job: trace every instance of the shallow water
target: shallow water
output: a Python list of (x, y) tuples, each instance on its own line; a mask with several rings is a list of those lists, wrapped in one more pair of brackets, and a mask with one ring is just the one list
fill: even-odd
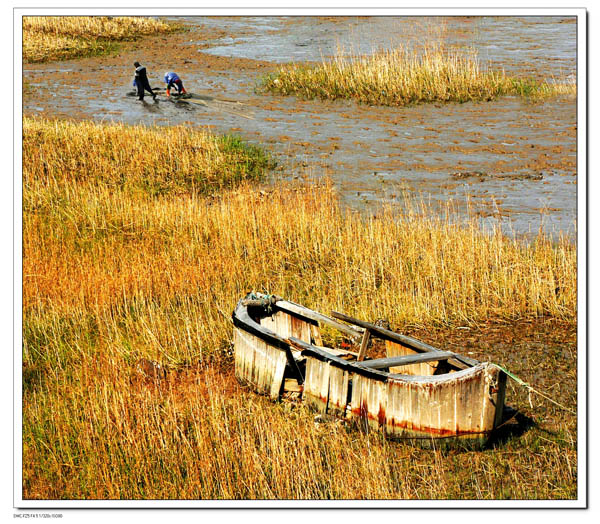
[(333, 56), (341, 49), (347, 54), (368, 54), (381, 49), (392, 49), (399, 46), (418, 47), (425, 41), (439, 41), (450, 45), (475, 49), (482, 60), (503, 67), (508, 71), (528, 70), (556, 76), (574, 73), (576, 62), (576, 24), (571, 17), (345, 17), (334, 23), (328, 17), (262, 17), (227, 20), (206, 17), (204, 24), (208, 27), (225, 27), (232, 31), (241, 31), (243, 35), (225, 37), (212, 43), (207, 53), (276, 62), (316, 61)]
[(384, 203), (400, 207), (403, 193), (416, 194), (441, 206), (453, 199), (462, 210), (468, 201), (486, 224), (500, 223), (505, 231), (521, 235), (536, 234), (540, 227), (549, 233), (574, 232), (576, 220), (576, 100), (556, 99), (536, 104), (511, 97), (488, 103), (440, 104), (403, 108), (367, 107), (344, 101), (306, 101), (253, 93), (259, 78), (283, 61), (319, 61), (342, 47), (348, 52), (368, 53), (394, 45), (417, 46), (426, 38), (477, 50), (482, 59), (513, 74), (550, 78), (574, 74), (576, 63), (576, 24), (573, 19), (550, 17), (360, 17), (342, 18), (286, 17), (186, 18), (192, 30), (183, 36), (156, 39), (141, 56), (155, 85), (160, 85), (163, 70), (176, 69), (189, 90), (222, 100), (234, 100), (240, 104), (214, 101), (207, 107), (188, 104), (142, 102), (123, 95), (131, 88), (132, 54), (41, 65), (25, 65), (24, 74), (35, 96), (25, 96), (24, 113), (167, 125), (185, 123), (240, 135), (275, 152), (283, 166), (277, 177), (329, 176), (339, 188), (344, 204), (371, 213)]

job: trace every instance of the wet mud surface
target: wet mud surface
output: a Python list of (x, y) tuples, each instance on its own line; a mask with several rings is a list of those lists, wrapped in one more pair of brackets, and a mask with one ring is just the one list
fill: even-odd
[[(576, 100), (562, 97), (536, 103), (510, 97), (486, 103), (433, 104), (402, 108), (361, 106), (349, 101), (318, 101), (258, 94), (254, 91), (261, 77), (275, 70), (280, 63), (291, 61), (317, 62), (335, 53), (337, 49), (365, 53), (396, 45), (414, 45), (427, 36), (450, 45), (476, 49), (483, 61), (505, 69), (507, 73), (549, 79), (575, 74), (576, 26), (574, 19), (543, 17), (455, 17), (451, 18), (379, 17), (213, 17), (183, 19), (190, 29), (182, 34), (152, 37), (124, 45), (118, 55), (45, 64), (23, 64), (24, 80), (28, 84), (23, 101), (23, 114), (162, 125), (186, 124), (239, 135), (272, 151), (281, 165), (272, 180), (329, 176), (339, 188), (344, 204), (370, 214), (383, 204), (402, 206), (403, 194), (415, 194), (443, 208), (450, 199), (462, 210), (469, 205), (485, 224), (501, 224), (505, 231), (521, 236), (534, 235), (541, 229), (553, 234), (575, 232), (577, 183)], [(207, 104), (171, 103), (161, 96), (155, 104), (149, 96), (142, 102), (125, 94), (131, 90), (134, 59), (147, 66), (152, 85), (161, 88), (164, 71), (175, 70), (183, 80), (187, 90), (198, 94)]]

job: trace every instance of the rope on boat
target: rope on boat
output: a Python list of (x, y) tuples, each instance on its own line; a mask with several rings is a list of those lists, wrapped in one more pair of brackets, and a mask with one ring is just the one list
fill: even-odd
[(530, 405), (533, 409), (533, 405), (531, 399), (531, 392), (535, 393), (541, 396), (552, 403), (565, 410), (573, 414), (576, 414), (576, 412), (565, 406), (557, 402), (543, 393), (535, 389), (529, 384), (525, 382), (521, 379), (503, 367), (497, 364), (493, 363), (492, 365), (502, 371), (520, 385), (524, 387), (528, 390), (529, 400)]
[(264, 307), (267, 313), (270, 314), (272, 313), (272, 306), (280, 299), (276, 295), (255, 293), (254, 291), (250, 293), (246, 297), (242, 302), (243, 305), (250, 306), (255, 306)]

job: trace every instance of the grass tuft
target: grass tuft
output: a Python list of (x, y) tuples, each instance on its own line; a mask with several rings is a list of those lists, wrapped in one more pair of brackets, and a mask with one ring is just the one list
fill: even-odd
[(542, 82), (532, 79), (518, 79), (509, 77), (502, 71), (495, 71), (483, 67), (474, 50), (450, 50), (438, 44), (419, 48), (399, 48), (378, 52), (370, 56), (348, 56), (340, 49), (335, 57), (314, 67), (301, 64), (282, 65), (276, 72), (264, 77), (258, 90), (283, 95), (293, 95), (308, 99), (348, 99), (370, 105), (403, 106), (425, 103), (448, 102), (488, 101), (507, 95), (541, 98), (559, 95), (576, 95), (576, 84), (572, 82)]
[[(274, 167), (274, 162), (264, 151), (233, 136), (217, 136), (205, 131), (191, 129), (185, 126), (162, 127), (130, 126), (121, 123), (105, 124), (51, 120), (40, 118), (25, 118), (23, 124), (23, 154), (25, 159), (23, 174), (24, 183), (29, 187), (45, 186), (39, 191), (32, 191), (31, 195), (52, 197), (54, 203), (63, 199), (67, 193), (64, 188), (90, 187), (143, 193), (151, 196), (192, 193), (197, 194), (209, 194), (248, 180), (259, 180), (268, 169)], [(26, 200), (25, 205), (37, 205)], [(45, 199), (41, 198), (35, 201), (39, 203)]]
[(149, 17), (116, 17), (94, 16), (24, 16), (23, 21), (23, 58), (25, 62), (43, 62), (85, 57), (113, 53), (118, 47), (118, 42), (133, 40), (141, 36), (156, 34), (166, 34), (183, 30), (181, 25)]

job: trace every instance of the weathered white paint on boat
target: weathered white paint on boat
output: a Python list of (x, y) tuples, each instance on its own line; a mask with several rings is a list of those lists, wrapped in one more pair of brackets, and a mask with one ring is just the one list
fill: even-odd
[(249, 384), (258, 392), (269, 395), (274, 400), (279, 398), (282, 387), (286, 362), (286, 356), (284, 352), (277, 348), (270, 346), (259, 338), (234, 327), (235, 363), (236, 376), (241, 382)]

